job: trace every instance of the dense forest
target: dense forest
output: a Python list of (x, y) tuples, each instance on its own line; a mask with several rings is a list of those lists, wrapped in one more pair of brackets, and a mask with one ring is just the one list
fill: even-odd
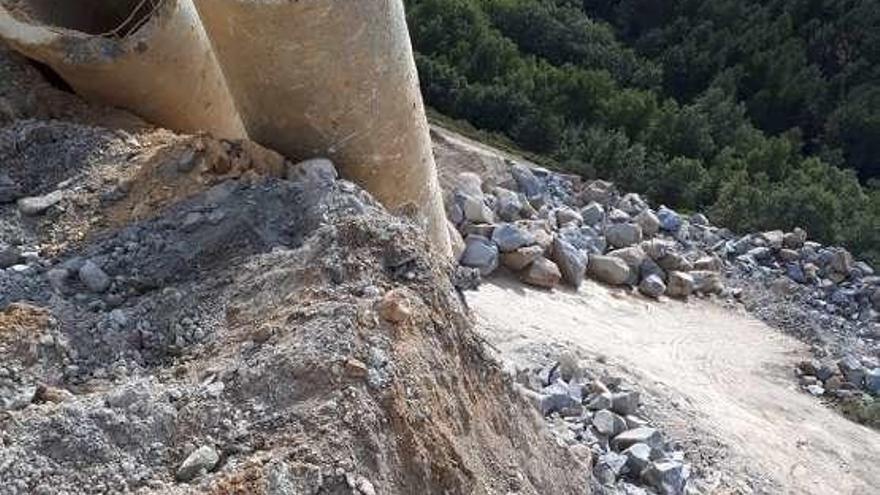
[(426, 102), (440, 112), (486, 130), (504, 134), (524, 149), (548, 156), (565, 168), (587, 177), (607, 178), (649, 195), (655, 201), (686, 210), (706, 210), (715, 221), (741, 231), (802, 226), (821, 242), (842, 243), (862, 255), (880, 263), (880, 88), (880, 10), (874, 0), (407, 0), (408, 16)]

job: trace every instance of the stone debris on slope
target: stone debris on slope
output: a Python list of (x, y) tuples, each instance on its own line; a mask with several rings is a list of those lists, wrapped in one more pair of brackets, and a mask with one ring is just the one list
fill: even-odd
[(568, 353), (564, 353), (552, 366), (517, 371), (517, 381), (526, 389), (525, 393), (543, 415), (559, 443), (573, 450), (588, 452), (592, 462), (594, 479), (601, 485), (600, 493), (646, 493), (645, 490), (666, 495), (681, 495), (686, 493), (691, 467), (684, 460), (684, 453), (671, 447), (675, 442), (667, 441), (661, 431), (649, 425), (649, 421), (639, 417), (640, 396), (638, 392), (626, 389), (619, 379), (605, 376), (599, 377), (591, 370), (585, 368)]
[[(741, 235), (713, 225), (704, 214), (683, 215), (664, 205), (655, 210), (637, 193), (620, 194), (612, 183), (599, 180), (583, 182), (577, 177), (509, 161), (510, 180), (494, 188), (505, 196), (486, 193), (478, 175), (470, 173), (458, 182), (470, 186), (453, 191), (450, 220), (462, 234), (496, 232), (480, 238), (478, 244), (461, 258), (462, 265), (477, 267), (484, 278), (501, 268), (518, 274), (525, 283), (534, 283), (536, 274), (552, 274), (547, 263), (554, 263), (563, 277), (557, 281), (576, 288), (586, 276), (611, 286), (627, 286), (652, 299), (716, 296), (726, 303), (743, 304), (759, 318), (813, 343), (817, 356), (832, 361), (855, 355), (860, 373), (836, 386), (838, 376), (830, 376), (832, 386), (803, 385), (811, 394), (846, 399), (865, 393), (877, 396), (877, 380), (862, 378), (880, 373), (880, 278), (866, 262), (855, 260), (847, 250), (810, 241), (806, 229), (778, 230)], [(552, 276), (542, 276), (537, 284), (548, 289), (558, 280)], [(453, 213), (466, 210), (480, 211), (480, 216)], [(493, 223), (495, 217), (503, 217), (504, 223)], [(496, 251), (503, 252), (498, 264)]]

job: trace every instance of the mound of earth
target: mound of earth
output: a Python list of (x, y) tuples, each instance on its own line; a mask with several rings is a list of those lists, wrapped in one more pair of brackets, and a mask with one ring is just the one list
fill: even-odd
[[(181, 136), (147, 127), (112, 110), (96, 110), (49, 86), (20, 59), (1, 51), (3, 126), (0, 130), (0, 177), (9, 196), (0, 206), (1, 248), (7, 261), (0, 277), (0, 494), (111, 493), (371, 494), (380, 493), (589, 493), (590, 464), (554, 442), (533, 410), (474, 333), (471, 319), (450, 280), (455, 267), (436, 256), (413, 222), (389, 215), (369, 196), (325, 167), (296, 166), (251, 143), (218, 141), (205, 136)], [(67, 110), (48, 110), (37, 102), (61, 102)]]

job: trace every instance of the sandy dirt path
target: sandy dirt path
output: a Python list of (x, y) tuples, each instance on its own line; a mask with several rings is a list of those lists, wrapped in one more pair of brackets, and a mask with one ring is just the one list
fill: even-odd
[(700, 430), (713, 433), (743, 463), (770, 477), (777, 488), (771, 493), (871, 495), (880, 494), (880, 434), (850, 421), (798, 390), (791, 371), (793, 363), (807, 355), (806, 347), (749, 316), (704, 301), (656, 303), (587, 281), (578, 293), (534, 290), (504, 279), (482, 285), (479, 291), (467, 296), (483, 334), (505, 356), (515, 361), (518, 350), (534, 344), (565, 343), (581, 347), (585, 352), (603, 355), (671, 391), (698, 413), (690, 416)]

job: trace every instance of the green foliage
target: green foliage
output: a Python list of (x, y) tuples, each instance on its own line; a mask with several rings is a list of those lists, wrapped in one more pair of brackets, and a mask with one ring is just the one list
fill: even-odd
[[(423, 92), (428, 104), (452, 118), (463, 119), (481, 129), (505, 135), (522, 148), (550, 157), (567, 169), (587, 177), (612, 180), (675, 208), (707, 210), (716, 221), (738, 230), (805, 227), (816, 240), (843, 244), (880, 263), (880, 196), (876, 187), (862, 187), (855, 174), (835, 167), (851, 162), (864, 176), (876, 176), (880, 152), (880, 90), (871, 84), (880, 78), (880, 64), (868, 64), (880, 55), (879, 31), (847, 33), (840, 18), (816, 19), (814, 11), (818, 6), (862, 26), (880, 19), (859, 1), (801, 0), (706, 0), (407, 0), (408, 16)], [(618, 34), (634, 48), (618, 41)]]
[(856, 169), (863, 179), (880, 176), (880, 161), (877, 124), (880, 112), (880, 8), (875, 0), (582, 0), (584, 11), (615, 26), (619, 35), (641, 55), (663, 66), (663, 85), (668, 95), (682, 101), (690, 101), (721, 81), (738, 100), (744, 102), (750, 118), (763, 130), (774, 135), (797, 127), (810, 151), (819, 151)]

